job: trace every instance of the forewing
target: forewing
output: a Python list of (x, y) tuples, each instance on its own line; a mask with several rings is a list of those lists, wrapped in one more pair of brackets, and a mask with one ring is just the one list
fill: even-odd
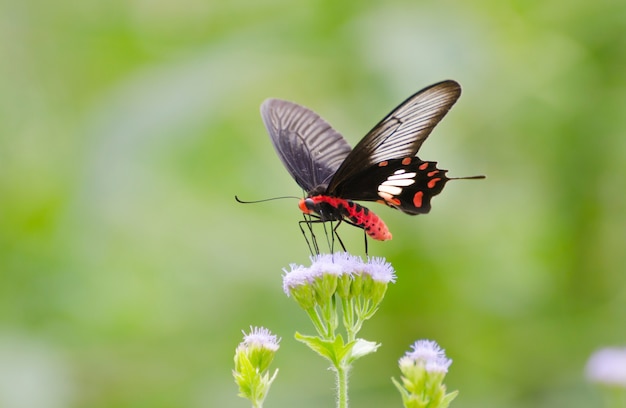
[(261, 116), (269, 133), (275, 149), (286, 168), (299, 185), (308, 192), (321, 187), (325, 189), (332, 177), (350, 152), (351, 148), (342, 136), (317, 114), (307, 108), (291, 102), (277, 99), (268, 99), (261, 106)]
[(456, 81), (448, 80), (430, 86), (419, 91), (402, 103), (381, 121), (360, 141), (346, 158), (336, 172), (328, 187), (328, 193), (333, 194), (340, 189), (340, 185), (366, 169), (377, 163), (389, 160), (415, 156), (421, 146), (433, 129), (446, 114), (458, 99), (461, 93), (461, 87)]

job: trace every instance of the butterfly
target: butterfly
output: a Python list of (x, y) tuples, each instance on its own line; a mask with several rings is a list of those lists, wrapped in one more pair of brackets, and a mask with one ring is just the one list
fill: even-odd
[[(298, 104), (278, 99), (267, 99), (261, 106), (261, 116), (277, 153), (286, 168), (297, 183), (306, 193), (306, 198), (300, 199), (299, 208), (303, 213), (316, 219), (303, 222), (338, 222), (337, 226), (343, 221), (363, 229), (368, 236), (376, 240), (389, 240), (393, 236), (380, 217), (354, 201), (372, 201), (384, 204), (410, 215), (425, 214), (431, 210), (431, 198), (440, 193), (450, 178), (446, 176), (447, 170), (437, 169), (437, 162), (423, 161), (415, 155), (434, 128), (456, 102), (461, 94), (461, 87), (456, 81), (446, 80), (427, 87), (413, 94), (385, 117), (352, 149), (346, 140), (323, 119), (312, 111)], [(484, 178), (483, 175), (463, 178)]]

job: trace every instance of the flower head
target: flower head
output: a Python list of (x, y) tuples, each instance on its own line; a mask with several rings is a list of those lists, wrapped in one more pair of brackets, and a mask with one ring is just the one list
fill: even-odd
[(589, 381), (612, 387), (617, 387), (626, 388), (626, 347), (622, 348), (607, 348), (601, 349), (592, 354), (588, 361), (586, 368), (586, 375)]
[[(283, 288), (286, 294), (291, 297), (308, 313), (321, 336), (328, 339), (334, 338), (334, 332), (338, 326), (338, 320), (341, 315), (350, 342), (356, 339), (356, 334), (361, 329), (363, 322), (371, 318), (377, 310), (386, 292), (389, 282), (395, 282), (395, 273), (391, 265), (382, 258), (369, 258), (365, 263), (361, 257), (352, 255), (346, 252), (339, 252), (331, 254), (319, 254), (310, 257), (311, 267), (292, 264), (283, 276)], [(342, 313), (338, 314), (337, 304), (342, 309)]]
[(361, 259), (344, 252), (339, 252), (332, 254), (320, 254), (311, 256), (310, 259), (312, 264), (310, 268), (320, 273), (329, 273), (338, 276), (343, 274), (350, 273), (352, 264), (357, 259)]
[(394, 269), (384, 258), (378, 257), (369, 258), (367, 262), (363, 264), (362, 277), (362, 290), (365, 297), (371, 300), (373, 304), (378, 305), (383, 299), (387, 289), (389, 282), (395, 282), (396, 278)]
[(256, 327), (251, 326), (249, 335), (242, 331), (244, 335), (244, 339), (242, 344), (248, 347), (254, 347), (265, 348), (272, 351), (277, 351), (279, 347), (280, 338), (273, 334), (267, 329), (263, 327)]
[(306, 267), (301, 265), (291, 264), (289, 270), (284, 269), (283, 282), (283, 289), (286, 294), (293, 297), (304, 309), (308, 309), (318, 304), (325, 304), (335, 293), (344, 298), (362, 295), (363, 288), (367, 289), (367, 296), (377, 304), (383, 298), (388, 282), (395, 282), (395, 273), (391, 265), (382, 258), (371, 258), (366, 262), (360, 257), (344, 252), (339, 252), (331, 254), (320, 254), (311, 256), (311, 267)]
[(375, 281), (387, 284), (388, 282), (395, 283), (396, 279), (395, 271), (391, 264), (386, 261), (385, 258), (379, 257), (368, 258), (368, 261), (365, 265), (364, 272), (370, 275), (374, 281)]
[(239, 395), (252, 401), (254, 406), (261, 406), (263, 401), (267, 395), (270, 387), (277, 374), (278, 370), (270, 377), (267, 370), (271, 362), (279, 347), (280, 340), (277, 336), (272, 334), (268, 329), (261, 327), (251, 327), (248, 334), (244, 333), (244, 340), (237, 346), (234, 359), (235, 367), (233, 371), (233, 375), (239, 388)]
[(445, 352), (435, 341), (427, 340), (418, 340), (410, 347), (414, 350), (407, 352), (399, 361), (412, 364), (422, 364), (427, 372), (438, 372), (447, 373), (448, 369), (452, 362), (453, 361), (446, 357)]
[(401, 382), (392, 379), (402, 396), (405, 407), (422, 406), (437, 408), (445, 408), (457, 395), (457, 391), (446, 394), (446, 386), (442, 383), (452, 361), (446, 357), (445, 353), (435, 341), (425, 340), (418, 340), (411, 346), (412, 350), (407, 352), (399, 360), (399, 366), (402, 373)]
[(240, 358), (245, 358), (258, 371), (262, 372), (268, 368), (275, 354), (279, 348), (279, 344), (280, 340), (277, 336), (272, 334), (268, 329), (261, 327), (251, 327), (249, 335), (244, 332), (244, 340), (238, 345), (235, 359), (236, 369), (240, 368), (236, 365), (241, 362)]
[(317, 305), (323, 305), (330, 302), (337, 289), (337, 282), (340, 276), (344, 275), (344, 268), (342, 262), (348, 258), (337, 254), (337, 262), (335, 262), (335, 255), (325, 254), (311, 257), (312, 265), (308, 267), (292, 264), (290, 265), (291, 271), (284, 270), (283, 281), (283, 288), (286, 294), (293, 297), (303, 309), (308, 310)]
[(283, 276), (283, 289), (286, 295), (290, 296), (293, 289), (306, 284), (310, 283), (313, 277), (313, 273), (310, 269), (303, 266), (302, 265), (290, 264), (290, 269), (288, 272), (284, 267), (283, 270), (285, 273)]

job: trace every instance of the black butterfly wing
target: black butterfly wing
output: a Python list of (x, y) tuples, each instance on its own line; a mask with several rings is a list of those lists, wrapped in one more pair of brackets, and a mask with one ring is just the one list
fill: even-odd
[(359, 142), (337, 170), (328, 187), (327, 193), (334, 196), (357, 200), (367, 200), (372, 191), (376, 194), (377, 184), (370, 182), (366, 192), (363, 185), (354, 181), (366, 178), (360, 175), (371, 167), (390, 160), (415, 156), (418, 150), (434, 128), (454, 104), (461, 94), (461, 87), (456, 81), (446, 80), (427, 87), (417, 92), (402, 103), (381, 121)]
[(345, 180), (345, 196), (343, 191), (341, 197), (364, 201), (376, 201), (411, 215), (424, 214), (429, 212), (431, 208), (430, 202), (433, 197), (441, 192), (449, 179), (446, 175), (447, 171), (436, 167), (437, 163), (424, 161), (416, 157), (406, 157), (402, 159), (394, 159), (381, 162), (367, 168), (356, 175)]
[(316, 113), (304, 107), (294, 103), (277, 99), (268, 99), (261, 106), (261, 116), (269, 133), (275, 149), (284, 165), (295, 180), (305, 191), (310, 192), (315, 189), (325, 190), (333, 176), (352, 150), (344, 138)]

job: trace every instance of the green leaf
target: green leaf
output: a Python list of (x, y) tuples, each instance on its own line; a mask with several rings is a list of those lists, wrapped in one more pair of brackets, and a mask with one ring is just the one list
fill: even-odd
[(440, 408), (446, 408), (450, 405), (451, 401), (455, 399), (458, 394), (458, 390), (447, 394), (443, 399), (440, 405)]
[(312, 336), (307, 336), (296, 332), (295, 339), (305, 344), (310, 348), (321, 356), (329, 360), (333, 365), (338, 366), (340, 363), (351, 350), (355, 343), (356, 342), (351, 342), (345, 345), (344, 345), (342, 336), (340, 335), (336, 337), (333, 341), (329, 340), (324, 340), (320, 338)]

